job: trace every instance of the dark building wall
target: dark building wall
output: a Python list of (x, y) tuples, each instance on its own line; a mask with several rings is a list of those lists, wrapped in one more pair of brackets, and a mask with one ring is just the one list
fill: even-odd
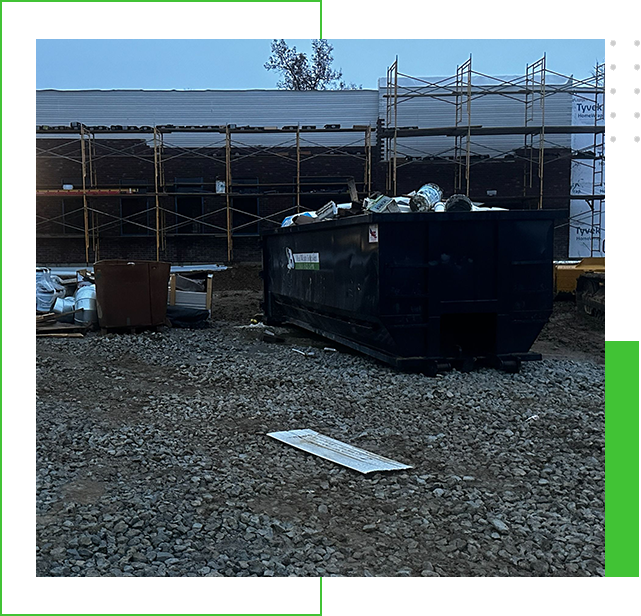
[[(135, 188), (139, 193), (128, 197), (89, 197), (90, 221), (100, 227), (96, 245), (92, 236), (89, 260), (113, 258), (156, 259), (155, 220), (155, 198), (143, 190), (154, 191), (154, 171), (153, 148), (140, 140), (95, 140), (92, 153), (94, 183), (99, 188)], [(160, 197), (166, 231), (166, 247), (160, 258), (176, 263), (221, 262), (227, 260), (226, 217), (226, 197), (215, 193), (216, 181), (225, 181), (225, 152), (223, 148), (201, 149), (196, 152), (166, 148), (163, 152), (163, 171), (167, 195)], [(246, 211), (233, 214), (234, 238), (234, 261), (256, 261), (260, 259), (258, 232), (280, 223), (284, 217), (296, 211), (296, 151), (290, 148), (247, 156), (257, 150), (233, 147), (231, 160), (233, 192), (232, 206)], [(80, 196), (69, 197), (38, 197), (37, 202), (37, 262), (43, 264), (85, 263), (83, 202)], [(300, 196), (302, 210), (316, 209), (331, 199), (337, 202), (350, 201), (341, 181), (324, 191), (321, 182), (329, 178), (354, 178), (359, 192), (364, 196), (364, 148), (354, 147), (335, 152), (317, 148), (301, 148), (301, 182), (309, 194)], [(536, 207), (538, 200), (538, 178), (524, 196), (523, 183), (525, 161), (518, 155), (512, 159), (473, 160), (470, 170), (470, 197), (490, 205), (513, 208)], [(82, 188), (80, 143), (77, 139), (38, 139), (37, 184), (38, 189), (60, 190), (64, 182)], [(401, 194), (416, 189), (428, 181), (439, 184), (447, 197), (454, 191), (454, 165), (452, 161), (423, 160), (406, 163), (399, 159), (397, 192)], [(567, 210), (569, 205), (570, 159), (565, 150), (548, 151), (544, 170), (544, 207)], [(387, 162), (375, 162), (372, 169), (372, 190), (385, 191)], [(566, 226), (560, 226), (555, 242), (555, 253), (559, 258), (567, 255), (568, 234)], [(180, 212), (199, 219), (196, 223), (179, 216)], [(251, 213), (270, 219), (258, 223)], [(487, 197), (487, 190), (497, 190), (496, 198)], [(377, 149), (373, 148), (372, 159), (377, 161)], [(120, 219), (129, 213), (129, 221)]]

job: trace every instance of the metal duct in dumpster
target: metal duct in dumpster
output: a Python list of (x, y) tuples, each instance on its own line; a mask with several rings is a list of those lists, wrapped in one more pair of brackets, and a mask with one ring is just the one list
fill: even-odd
[(552, 312), (553, 290), (553, 231), (558, 212), (540, 210), (532, 211), (445, 212), (365, 214), (342, 219), (270, 230), (263, 233), (264, 309), (268, 324), (292, 323), (403, 369), (432, 373), (453, 367), (466, 370), (478, 365), (490, 365), (516, 372), (523, 360), (541, 359), (529, 350)]

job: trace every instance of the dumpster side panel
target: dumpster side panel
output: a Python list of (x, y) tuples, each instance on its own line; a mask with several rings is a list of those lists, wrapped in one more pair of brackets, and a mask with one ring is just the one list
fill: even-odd
[(552, 258), (554, 213), (540, 211), (522, 212), (395, 214), (364, 215), (340, 221), (318, 223), (271, 232), (264, 236), (265, 304), (268, 319), (304, 326), (399, 366), (420, 366), (422, 362), (445, 362), (473, 358), (493, 358), (526, 354), (552, 312)]
[(551, 314), (554, 294), (553, 287), (553, 242), (554, 220), (520, 220), (503, 224), (502, 231), (505, 254), (500, 264), (504, 281), (501, 313), (503, 325), (497, 337), (497, 353), (518, 353), (523, 349), (529, 350)]

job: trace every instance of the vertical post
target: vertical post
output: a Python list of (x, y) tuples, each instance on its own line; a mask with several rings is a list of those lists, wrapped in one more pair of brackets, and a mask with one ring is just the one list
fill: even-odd
[(176, 274), (170, 274), (169, 287), (169, 306), (175, 306), (176, 300)]
[(300, 126), (298, 124), (296, 134), (296, 145), (297, 167), (297, 176), (296, 199), (296, 210), (299, 214), (301, 210), (300, 201)]
[[(392, 68), (391, 66), (387, 68), (386, 81), (386, 109), (385, 128), (389, 129), (391, 125), (391, 74)], [(390, 191), (391, 179), (391, 156), (390, 149), (391, 141), (388, 132), (385, 138), (384, 148), (385, 146), (385, 154), (387, 158), (387, 163), (386, 184), (385, 182), (386, 191)]]
[[(530, 66), (526, 64), (525, 83), (524, 106), (524, 127), (527, 128), (529, 121), (529, 113), (531, 102), (530, 92), (529, 88), (530, 82), (529, 76), (530, 76)], [(531, 167), (528, 174), (528, 165), (526, 160), (523, 169), (523, 197), (526, 197), (528, 192), (527, 188), (531, 187)], [(529, 145), (531, 148), (531, 137), (525, 132), (524, 139), (524, 155), (527, 155)], [(530, 166), (531, 164), (531, 155), (530, 157)]]
[(99, 244), (98, 225), (98, 221), (97, 216), (95, 211), (92, 211), (92, 243), (94, 254), (94, 260), (98, 261), (100, 257), (99, 254)]
[(159, 155), (158, 148), (157, 129), (154, 125), (153, 137), (154, 151), (155, 199), (155, 220), (156, 252), (156, 260), (160, 261), (160, 218), (159, 195)]
[[(88, 177), (88, 183), (90, 188), (96, 187), (97, 183), (95, 175), (95, 170), (93, 165), (94, 147), (94, 136), (90, 132), (87, 139), (87, 147)], [(94, 255), (94, 261), (99, 260), (99, 246), (98, 223), (98, 218), (97, 213), (94, 208), (91, 213), (91, 223), (90, 227), (91, 231), (91, 244)]]
[(364, 179), (365, 189), (368, 195), (371, 193), (371, 126), (368, 125), (365, 131), (365, 175)]
[(590, 256), (594, 256), (595, 252), (600, 253), (603, 249), (601, 240), (603, 200), (595, 197), (602, 194), (601, 190), (603, 186), (604, 138), (603, 133), (597, 133), (596, 129), (598, 125), (599, 107), (599, 100), (602, 100), (604, 117), (605, 117), (604, 98), (599, 96), (604, 90), (603, 84), (604, 68), (604, 64), (596, 63), (594, 74), (594, 107), (595, 111), (594, 120), (593, 152), (594, 156), (592, 170), (592, 194), (595, 198), (589, 202), (591, 209), (591, 245)]
[[(166, 194), (164, 169), (162, 158), (162, 154), (164, 150), (164, 134), (159, 131), (158, 162), (159, 182), (159, 189), (161, 194)], [(160, 212), (160, 239), (161, 251), (166, 251), (166, 210), (162, 208), (159, 208)]]
[(468, 62), (467, 75), (468, 78), (467, 83), (467, 131), (466, 154), (466, 168), (465, 172), (466, 182), (466, 196), (469, 197), (470, 187), (470, 165), (471, 143), (471, 105), (472, 83), (472, 71), (471, 67), (472, 63), (472, 57), (471, 54)]
[(393, 195), (397, 195), (397, 140), (398, 124), (397, 120), (398, 94), (398, 55), (396, 58), (394, 65), (394, 146), (393, 157), (394, 155), (393, 164)]
[(230, 196), (231, 188), (231, 135), (229, 125), (226, 125), (226, 186), (226, 204), (227, 216), (226, 220), (227, 226), (227, 252), (228, 262), (231, 262), (233, 257), (232, 232), (232, 216)]
[(84, 124), (80, 123), (81, 139), (81, 153), (82, 175), (83, 212), (84, 216), (84, 230), (85, 248), (86, 264), (89, 265), (89, 231), (88, 208), (86, 188), (86, 183), (87, 165), (85, 147), (85, 135)]
[(541, 128), (539, 146), (539, 195), (538, 210), (543, 209), (544, 168), (545, 138), (545, 87), (546, 65), (546, 57), (545, 53), (541, 61), (541, 90), (540, 94), (541, 98)]

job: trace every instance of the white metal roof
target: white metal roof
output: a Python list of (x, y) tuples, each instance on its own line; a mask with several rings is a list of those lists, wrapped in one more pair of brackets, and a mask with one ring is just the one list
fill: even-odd
[[(344, 128), (360, 125), (376, 125), (378, 110), (378, 92), (373, 90), (309, 91), (259, 90), (75, 90), (77, 91), (40, 90), (37, 94), (36, 125), (64, 125), (73, 122), (81, 122), (89, 126), (106, 125), (152, 126), (165, 124), (198, 126), (235, 124), (239, 126), (282, 126), (310, 125), (322, 128), (327, 124), (339, 124)], [(246, 134), (233, 139), (246, 144), (278, 145), (282, 142), (292, 146), (293, 135), (264, 134), (260, 135)], [(363, 142), (362, 134), (332, 134), (323, 135), (305, 135), (305, 139), (324, 144), (346, 145), (356, 140)], [(176, 145), (200, 145), (216, 141), (219, 135), (199, 135), (171, 134), (165, 140)]]
[[(321, 128), (328, 124), (339, 124), (343, 129), (363, 124), (375, 127), (379, 118), (386, 119), (386, 79), (380, 79), (379, 90), (286, 91), (282, 90), (40, 90), (36, 92), (37, 100), (36, 125), (63, 125), (78, 121), (90, 126), (102, 125), (147, 126), (170, 124), (178, 126), (226, 125), (275, 127), (309, 125)], [(523, 126), (525, 115), (523, 86), (518, 83), (500, 86), (503, 95), (482, 93), (495, 89), (496, 83), (518, 80), (514, 75), (494, 78), (474, 75), (471, 125), (492, 126)], [(454, 96), (405, 98), (405, 94), (434, 93), (434, 87), (400, 77), (397, 125), (425, 128), (455, 126)], [(398, 156), (452, 155), (453, 137), (432, 137), (399, 138), (397, 149)], [(545, 125), (572, 125), (572, 93), (560, 92), (545, 96)], [(472, 138), (472, 153), (495, 156), (524, 145), (524, 136), (491, 135)], [(329, 145), (364, 145), (363, 133), (302, 133), (300, 146)], [(294, 146), (294, 134), (247, 133), (233, 135), (235, 145)], [(221, 145), (223, 135), (174, 133), (166, 136), (167, 145), (187, 146)], [(571, 143), (569, 134), (546, 137), (547, 145), (569, 147)], [(530, 125), (541, 124), (541, 107), (535, 99)], [(429, 77), (423, 81), (451, 84), (453, 78)], [(105, 135), (105, 138), (137, 138), (141, 136), (130, 133), (123, 135)], [(557, 79), (556, 86), (569, 85), (567, 81)], [(468, 120), (465, 108), (463, 123)]]

